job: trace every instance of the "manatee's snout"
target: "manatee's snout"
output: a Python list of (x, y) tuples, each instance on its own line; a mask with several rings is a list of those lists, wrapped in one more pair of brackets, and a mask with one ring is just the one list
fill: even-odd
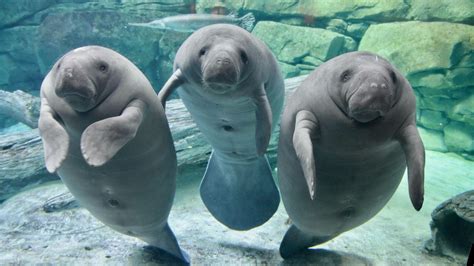
[(203, 70), (203, 80), (208, 86), (217, 90), (222, 87), (222, 89), (226, 88), (231, 87), (237, 83), (239, 79), (240, 75), (239, 63), (235, 60), (233, 55), (226, 51), (222, 51), (209, 58), (204, 65)]
[(383, 78), (373, 78), (363, 81), (357, 89), (350, 97), (348, 103), (348, 113), (350, 117), (360, 122), (365, 123), (384, 116), (390, 109), (392, 105), (393, 91), (388, 82)]
[(74, 109), (81, 112), (89, 110), (95, 103), (95, 88), (94, 84), (90, 79), (85, 71), (82, 70), (80, 66), (77, 66), (68, 64), (58, 65), (58, 72), (56, 81), (55, 92), (57, 96), (63, 99)]

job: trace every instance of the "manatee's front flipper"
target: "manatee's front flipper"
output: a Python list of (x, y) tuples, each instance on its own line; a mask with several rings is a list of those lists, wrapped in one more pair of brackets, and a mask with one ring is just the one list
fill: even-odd
[(42, 96), (41, 101), (41, 107), (38, 125), (44, 148), (45, 162), (47, 170), (51, 173), (55, 172), (61, 165), (67, 155), (69, 147), (69, 138), (68, 134), (57, 118), (58, 116), (54, 110), (49, 105), (46, 98)]
[(293, 145), (297, 156), (299, 160), (306, 180), (310, 195), (311, 199), (313, 200), (315, 196), (316, 184), (316, 170), (312, 139), (318, 138), (319, 134), (319, 127), (317, 118), (309, 111), (302, 110), (297, 113), (296, 117), (294, 134), (293, 135)]
[(257, 155), (262, 156), (266, 151), (270, 141), (272, 126), (272, 113), (270, 104), (264, 88), (263, 83), (254, 94), (254, 101), (256, 105), (256, 131), (255, 135), (256, 141)]
[(163, 87), (158, 93), (158, 97), (163, 107), (164, 108), (165, 108), (166, 100), (172, 93), (172, 92), (185, 82), (185, 78), (180, 69), (177, 69), (167, 81)]
[(285, 235), (280, 246), (280, 254), (282, 258), (286, 259), (308, 248), (325, 242), (333, 238), (332, 236), (317, 237), (306, 234), (300, 230), (293, 224), (288, 230)]
[(96, 122), (87, 127), (83, 133), (81, 139), (81, 150), (84, 158), (90, 166), (101, 166), (111, 159), (120, 149), (132, 139), (134, 138), (142, 122), (146, 106), (145, 103), (140, 100), (134, 100), (129, 103), (120, 116), (107, 118)]
[(212, 215), (219, 221), (228, 227), (235, 230), (248, 230), (257, 226), (261, 225), (271, 218), (276, 211), (278, 207), (280, 199), (278, 190), (272, 176), (271, 170), (266, 157), (259, 157), (255, 160), (250, 162), (235, 162), (221, 159), (215, 151), (213, 151), (209, 160), (205, 174), (200, 187), (200, 192), (202, 200)]
[(143, 240), (149, 244), (177, 258), (187, 264), (190, 264), (190, 260), (189, 256), (185, 251), (181, 249), (174, 234), (167, 223), (164, 228), (159, 232), (158, 232), (156, 236), (150, 237), (139, 237)]
[(405, 154), (408, 172), (409, 193), (412, 204), (417, 211), (421, 209), (424, 199), (424, 176), (425, 154), (424, 146), (414, 122), (414, 117), (412, 123), (411, 123), (404, 127), (402, 127), (398, 133), (397, 138), (399, 141)]

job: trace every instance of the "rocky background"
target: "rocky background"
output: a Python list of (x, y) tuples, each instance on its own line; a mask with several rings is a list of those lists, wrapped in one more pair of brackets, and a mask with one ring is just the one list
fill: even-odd
[[(168, 16), (192, 13), (209, 13), (219, 5), (227, 12), (234, 12), (241, 16), (251, 11), (258, 19), (253, 33), (267, 44), (278, 58), (285, 78), (306, 74), (328, 59), (349, 51), (362, 50), (375, 52), (387, 58), (408, 77), (418, 97), (418, 120), (427, 149), (445, 152), (450, 151), (458, 153), (470, 160), (474, 160), (474, 2), (470, 0), (379, 0), (357, 1), (293, 0), (263, 1), (225, 0), (163, 0), (159, 1), (143, 0), (2, 0), (0, 6), (0, 89), (11, 91), (20, 89), (37, 95), (43, 78), (57, 59), (69, 50), (83, 45), (94, 44), (106, 46), (118, 51), (133, 61), (147, 76), (157, 91), (171, 74), (175, 51), (190, 34), (128, 26), (128, 22), (145, 22)], [(0, 127), (9, 125), (14, 122), (1, 118)]]
[[(474, 160), (474, 2), (470, 0), (381, 0), (347, 1), (307, 0), (159, 0), (0, 0), (0, 242), (10, 244), (0, 248), (0, 264), (38, 263), (38, 257), (47, 262), (68, 258), (72, 264), (76, 258), (88, 257), (93, 264), (100, 257), (114, 264), (143, 264), (168, 263), (152, 257), (147, 250), (135, 251), (142, 243), (131, 240), (124, 245), (124, 237), (105, 228), (81, 231), (83, 225), (94, 226), (98, 223), (83, 209), (71, 204), (47, 217), (43, 204), (66, 190), (64, 186), (56, 183), (51, 186), (37, 186), (47, 181), (57, 180), (57, 176), (45, 173), (41, 143), (37, 130), (19, 126), (8, 127), (19, 121), (34, 128), (37, 117), (38, 99), (16, 89), (38, 96), (42, 80), (53, 63), (69, 50), (85, 45), (95, 44), (109, 47), (123, 54), (140, 67), (157, 91), (171, 74), (175, 51), (190, 34), (128, 26), (128, 22), (146, 22), (168, 16), (192, 13), (209, 13), (222, 5), (226, 13), (234, 12), (240, 16), (252, 12), (258, 19), (252, 33), (264, 41), (274, 53), (286, 78), (307, 74), (324, 62), (342, 53), (359, 50), (371, 51), (386, 57), (407, 76), (417, 94), (419, 127), (427, 150), (426, 204), (420, 213), (414, 213), (408, 203), (406, 179), (384, 211), (364, 227), (350, 232), (319, 250), (314, 250), (315, 255), (287, 263), (348, 264), (395, 263), (417, 261), (421, 263), (464, 264), (466, 249), (453, 244), (451, 236), (458, 235), (472, 243), (474, 218), (472, 210), (474, 199), (472, 191), (445, 202), (431, 214), (436, 205), (454, 195), (473, 188), (473, 163), (462, 159)], [(180, 165), (175, 215), (171, 217), (180, 238), (197, 263), (207, 264), (239, 261), (245, 264), (282, 264), (276, 250), (285, 228), (286, 217), (282, 205), (271, 225), (244, 235), (221, 228), (209, 215), (198, 198), (197, 189), (210, 149), (182, 107), (181, 101), (169, 101), (167, 109)], [(276, 132), (269, 151), (270, 163), (275, 165)], [(300, 77), (286, 81), (287, 91), (301, 81)], [(432, 239), (422, 248), (424, 241), (429, 238), (428, 223), (431, 218)], [(192, 210), (194, 214), (190, 220), (180, 219)], [(451, 228), (460, 228), (460, 224), (469, 230), (452, 232)], [(460, 260), (455, 259), (452, 253), (463, 253)], [(53, 240), (57, 243), (48, 247), (44, 242)], [(368, 254), (366, 259), (352, 254)], [(91, 246), (82, 246), (85, 238)], [(449, 257), (431, 257), (432, 253)], [(46, 234), (37, 235), (38, 227)], [(387, 230), (387, 220), (392, 227)]]

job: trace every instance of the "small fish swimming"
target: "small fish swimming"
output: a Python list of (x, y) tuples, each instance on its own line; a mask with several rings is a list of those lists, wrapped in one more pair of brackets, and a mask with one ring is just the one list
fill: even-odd
[(221, 23), (228, 24), (233, 24), (238, 26), (250, 32), (253, 28), (255, 21), (255, 16), (251, 13), (249, 13), (239, 18), (234, 14), (227, 15), (205, 14), (191, 14), (172, 16), (156, 20), (146, 23), (129, 23), (129, 25), (134, 26), (148, 27), (153, 28), (169, 30), (180, 32), (193, 32), (203, 27), (213, 24), (217, 24)]

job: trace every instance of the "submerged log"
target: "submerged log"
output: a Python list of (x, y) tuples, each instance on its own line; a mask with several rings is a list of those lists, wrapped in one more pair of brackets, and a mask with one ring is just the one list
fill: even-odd
[[(56, 175), (49, 174), (46, 170), (44, 164), (43, 149), (37, 128), (29, 131), (18, 133), (11, 133), (7, 135), (2, 135), (0, 139), (0, 203), (25, 188), (58, 178)], [(212, 148), (196, 126), (181, 100), (175, 99), (167, 102), (166, 107), (166, 112), (175, 144), (178, 160), (178, 167), (182, 167), (186, 165), (200, 165), (206, 163)], [(278, 126), (277, 126), (269, 146), (267, 154), (272, 165), (275, 165), (277, 146)], [(297, 77), (285, 80), (286, 96), (290, 93), (303, 81), (306, 76)], [(37, 98), (32, 102), (38, 102), (31, 109), (32, 117), (38, 117), (39, 103), (39, 99)], [(36, 120), (31, 124), (36, 125)]]
[(20, 90), (18, 90), (11, 92), (0, 90), (0, 115), (13, 118), (17, 121), (23, 123), (32, 128), (36, 128), (39, 115), (40, 101), (39, 97), (36, 97)]

